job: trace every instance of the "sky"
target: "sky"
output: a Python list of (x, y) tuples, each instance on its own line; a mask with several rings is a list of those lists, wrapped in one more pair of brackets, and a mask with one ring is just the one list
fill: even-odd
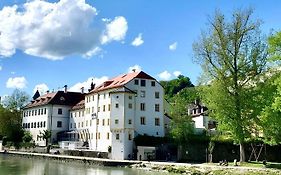
[(217, 9), (229, 17), (235, 9), (254, 8), (253, 19), (261, 19), (263, 23), (261, 27), (263, 33), (267, 35), (271, 32), (281, 30), (280, 16), (281, 12), (281, 1), (251, 0), (214, 0), (210, 1), (204, 0), (189, 1), (179, 0), (97, 0), (48, 0), (44, 1), (36, 0), (0, 0), (0, 96), (10, 95), (16, 87), (32, 96), (37, 89), (44, 94), (47, 90), (56, 91), (67, 85), (71, 91), (79, 91), (82, 86), (88, 89), (91, 82), (99, 84), (108, 79), (129, 72), (133, 69), (142, 70), (159, 80), (169, 80), (175, 78), (180, 74), (190, 77), (191, 81), (196, 84), (201, 73), (201, 67), (193, 61), (193, 55), (192, 44), (199, 38), (201, 31), (207, 28), (208, 16), (212, 16)]

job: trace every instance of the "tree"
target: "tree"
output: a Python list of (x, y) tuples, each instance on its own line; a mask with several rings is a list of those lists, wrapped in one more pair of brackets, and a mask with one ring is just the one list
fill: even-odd
[(165, 93), (165, 97), (168, 101), (169, 100), (175, 95), (183, 89), (189, 87), (194, 87), (194, 86), (190, 80), (190, 78), (188, 77), (182, 76), (184, 75), (179, 75), (177, 78), (169, 81), (161, 81), (160, 84), (164, 87)]
[(240, 144), (240, 161), (245, 162), (245, 155), (244, 144), (246, 139), (250, 137), (253, 129), (249, 126), (257, 127), (258, 115), (257, 117), (258, 109), (255, 105), (259, 103), (254, 95), (257, 95), (257, 83), (260, 79), (260, 75), (266, 72), (267, 54), (267, 47), (259, 28), (260, 28), (259, 20), (251, 21), (252, 9), (246, 10), (238, 10), (233, 13), (231, 21), (227, 21), (225, 16), (219, 12), (216, 12), (214, 18), (209, 20), (209, 27), (205, 33), (203, 32), (198, 41), (194, 43), (193, 48), (195, 55), (196, 61), (202, 66), (205, 77), (205, 84), (210, 84), (203, 89), (202, 96), (204, 101), (207, 105), (210, 112), (210, 116), (216, 119), (219, 123), (219, 129), (230, 133), (235, 141)]
[(172, 121), (171, 122), (171, 129), (170, 133), (173, 139), (175, 139), (178, 144), (182, 145), (188, 142), (190, 137), (194, 132), (194, 127), (193, 122), (191, 116), (189, 116), (188, 111), (188, 107), (198, 96), (197, 97), (197, 92), (195, 88), (186, 88), (184, 89), (174, 96), (173, 101), (171, 112)]
[(270, 72), (271, 78), (266, 87), (270, 93), (267, 94), (267, 99), (269, 99), (270, 103), (270, 105), (268, 105), (264, 108), (261, 119), (262, 123), (264, 138), (265, 142), (272, 145), (279, 144), (281, 143), (281, 127), (280, 129), (281, 121), (281, 81), (280, 65), (281, 57), (281, 32), (278, 32), (273, 35), (269, 37), (268, 41), (269, 47), (269, 52), (270, 56), (271, 64), (275, 64), (274, 65), (273, 71)]
[(43, 139), (44, 140), (45, 140), (47, 148), (47, 153), (49, 153), (50, 149), (49, 141), (50, 137), (51, 139), (52, 133), (50, 130), (43, 130), (43, 132), (40, 131), (40, 133), (39, 137)]
[(19, 143), (22, 141), (23, 131), (21, 124), (20, 115), (18, 115), (18, 113), (13, 112), (7, 109), (0, 106), (0, 134), (4, 139), (5, 137), (5, 141), (8, 141), (13, 142), (14, 146), (18, 148), (19, 147)]
[(27, 104), (29, 99), (29, 95), (26, 92), (18, 90), (19, 89), (15, 89), (12, 94), (12, 95), (9, 96), (4, 99), (3, 106), (8, 109), (14, 111), (19, 111)]

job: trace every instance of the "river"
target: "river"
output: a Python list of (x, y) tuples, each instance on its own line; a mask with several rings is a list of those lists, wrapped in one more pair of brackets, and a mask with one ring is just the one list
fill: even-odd
[(64, 163), (57, 161), (51, 160), (47, 160), (35, 158), (26, 158), (14, 156), (4, 155), (0, 155), (0, 175), (153, 175), (163, 175), (168, 173), (151, 172), (149, 171), (127, 168), (106, 167), (94, 165), (91, 166), (78, 163)]

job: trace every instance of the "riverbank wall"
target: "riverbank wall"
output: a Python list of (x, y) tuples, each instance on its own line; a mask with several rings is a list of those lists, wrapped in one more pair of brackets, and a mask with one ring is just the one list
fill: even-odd
[(142, 163), (140, 161), (126, 160), (116, 160), (99, 158), (85, 157), (78, 156), (60, 155), (49, 154), (35, 153), (26, 152), (10, 151), (2, 151), (1, 154), (5, 154), (11, 156), (19, 156), (29, 158), (36, 158), (54, 160), (64, 162), (74, 162), (87, 164), (92, 165), (110, 166), (117, 167), (121, 167), (133, 165)]

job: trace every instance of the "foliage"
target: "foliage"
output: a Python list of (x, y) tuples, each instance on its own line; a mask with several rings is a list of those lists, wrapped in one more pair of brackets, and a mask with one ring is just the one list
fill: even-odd
[(23, 142), (28, 143), (32, 141), (32, 136), (30, 132), (28, 131), (24, 131), (23, 139), (22, 137)]
[(243, 143), (245, 142), (246, 138), (251, 137), (253, 132), (258, 129), (258, 115), (260, 111), (259, 99), (257, 85), (262, 84), (261, 75), (266, 71), (267, 55), (267, 48), (260, 31), (260, 24), (258, 20), (254, 21), (251, 20), (252, 10), (238, 10), (233, 13), (231, 21), (227, 21), (224, 15), (217, 11), (215, 17), (209, 20), (209, 27), (197, 42), (193, 43), (196, 61), (202, 66), (206, 78), (205, 83), (210, 85), (205, 87), (201, 91), (204, 101), (209, 108), (210, 116), (218, 121), (220, 130), (229, 132), (235, 141), (240, 144), (240, 161), (245, 161), (245, 156)]
[(169, 81), (160, 81), (160, 84), (164, 87), (165, 93), (165, 97), (168, 101), (170, 99), (179, 92), (183, 89), (189, 87), (194, 87), (194, 86), (190, 80), (189, 77), (186, 77), (182, 75), (179, 75), (177, 78)]
[(27, 93), (23, 91), (21, 91), (17, 89), (15, 89), (12, 94), (12, 95), (9, 96), (4, 99), (3, 105), (6, 109), (14, 111), (19, 111), (28, 103), (29, 97)]
[(135, 145), (136, 144), (138, 146), (155, 146), (160, 145), (165, 143), (169, 143), (167, 142), (169, 141), (167, 137), (157, 137), (145, 135), (139, 135), (134, 138)]
[(276, 34), (271, 36), (268, 40), (269, 45), (270, 61), (271, 59), (273, 65), (275, 66), (271, 72), (270, 71), (271, 78), (267, 85), (264, 89), (268, 91), (267, 95), (267, 99), (270, 101), (270, 105), (267, 105), (264, 109), (262, 114), (261, 119), (265, 141), (267, 143), (272, 145), (275, 144), (280, 144), (281, 142), (281, 127), (280, 129), (281, 121), (281, 81), (280, 65), (281, 57), (281, 32), (277, 32)]
[(51, 138), (52, 132), (49, 130), (43, 130), (43, 132), (40, 131), (39, 137), (46, 141), (46, 146), (48, 146), (49, 140)]
[(4, 137), (6, 142), (12, 142), (17, 149), (19, 146), (19, 144), (22, 140), (23, 133), (23, 129), (21, 127), (21, 117), (19, 112), (13, 112), (4, 108), (1, 105), (0, 108), (0, 135)]

